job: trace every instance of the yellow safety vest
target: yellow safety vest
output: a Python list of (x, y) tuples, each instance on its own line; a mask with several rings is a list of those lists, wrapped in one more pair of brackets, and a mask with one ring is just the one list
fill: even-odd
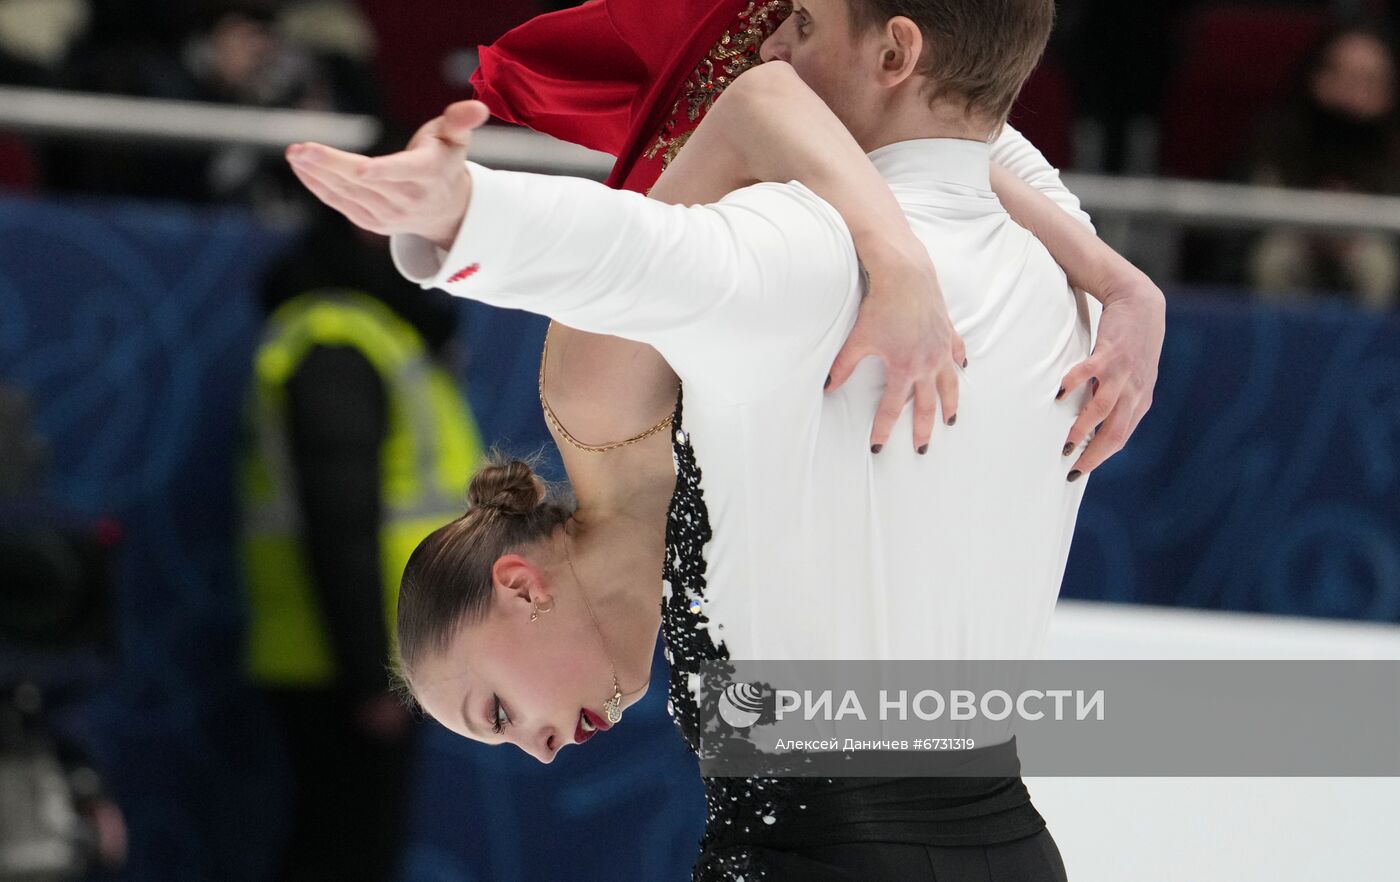
[(464, 512), (466, 484), (481, 460), (480, 438), (461, 393), (448, 373), (432, 363), (416, 330), (374, 297), (353, 291), (325, 290), (301, 295), (282, 305), (269, 319), (254, 360), (254, 377), (245, 408), (246, 440), (241, 472), (242, 552), (250, 614), (246, 660), (250, 675), (260, 682), (291, 686), (326, 685), (338, 675), (311, 578), (287, 430), (287, 382), (313, 348), (321, 346), (354, 347), (375, 367), (387, 394), (388, 431), (381, 447), (382, 521), (380, 531), (381, 577), (391, 653), (399, 583), (408, 557), (425, 535)]

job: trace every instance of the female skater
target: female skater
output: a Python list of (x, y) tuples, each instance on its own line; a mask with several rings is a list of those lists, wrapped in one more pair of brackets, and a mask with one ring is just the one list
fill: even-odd
[[(663, 446), (674, 442), (679, 476), (665, 543), (670, 589), (662, 613), (676, 671), (670, 698), (684, 729), (693, 736), (693, 710), (684, 677), (687, 668), (734, 645), (742, 657), (768, 657), (805, 645), (831, 657), (879, 657), (878, 623), (803, 576), (825, 549), (836, 547), (864, 522), (845, 508), (813, 512), (813, 482), (852, 480), (839, 469), (803, 472), (812, 482), (757, 470), (749, 476), (774, 483), (751, 491), (785, 503), (794, 540), (745, 549), (755, 538), (725, 533), (727, 495), (712, 517), (680, 406), (664, 435), (646, 412), (675, 393), (672, 376), (645, 361), (650, 352), (602, 337), (571, 340), (556, 335), (542, 371), (542, 395), (580, 503), (572, 514), (545, 501), (528, 469), (517, 463), (483, 473), (471, 488), (472, 510), (424, 544), (406, 574), (400, 613), (401, 652), (408, 678), (425, 708), (455, 732), (492, 741), (512, 741), (547, 762), (564, 744), (586, 740), (644, 689), (657, 621), (654, 569), (663, 548), (660, 521), (673, 476)], [(1027, 878), (1060, 878), (1054, 846), (1016, 778), (962, 782), (862, 781), (858, 786), (781, 788), (774, 782), (709, 780), (711, 821), (700, 878), (928, 878), (929, 863), (966, 859), (966, 848)], [(741, 153), (723, 134), (723, 109), (787, 107), (831, 142), (845, 130), (777, 65), (721, 103), (652, 195), (691, 202), (681, 184), (689, 155), (711, 161)], [(914, 596), (879, 615), (928, 623), (929, 653), (997, 652), (1044, 628), (1040, 613), (1008, 622), (1010, 635), (1001, 645), (976, 643), (967, 617), (943, 616)], [(789, 574), (798, 585), (756, 580), (747, 590), (773, 594), (775, 615), (734, 615), (742, 598), (706, 596), (707, 564), (732, 556), (770, 557), (750, 570)], [(804, 439), (824, 436), (807, 400), (767, 423), (769, 440), (797, 442), (791, 451), (750, 451), (759, 464), (779, 457), (817, 462), (837, 454), (820, 443), (815, 451)], [(888, 206), (888, 195), (846, 202), (849, 229), (882, 231), (897, 250), (908, 225), (877, 210), (861, 216), (862, 205)], [(1087, 328), (1030, 321), (1065, 368), (1087, 353)], [(311, 177), (314, 189), (364, 218), (379, 207), (352, 187), (359, 168), (333, 184)], [(715, 485), (735, 483), (735, 463), (711, 446), (706, 467)], [(1058, 573), (1054, 559), (1067, 534), (1028, 552), (1032, 569)], [(861, 826), (853, 816), (902, 804), (903, 823)], [(796, 373), (811, 374), (814, 365), (776, 337), (770, 344)], [(849, 177), (859, 180), (869, 166), (846, 134), (848, 150), (839, 154)], [(986, 351), (988, 384), (971, 400), (996, 400), (998, 353)], [(1029, 417), (1039, 438), (1048, 422), (1074, 420), (1048, 400), (1043, 412)], [(690, 383), (713, 426), (716, 383)], [(943, 451), (958, 460), (956, 429), (939, 432), (931, 462)], [(1114, 262), (1100, 255), (1072, 276), (1099, 279)], [(1068, 232), (1067, 264), (1096, 251)], [(650, 424), (652, 429), (611, 445), (609, 431)], [(1076, 493), (1064, 489), (1049, 511), (1068, 508), (1071, 524)], [(850, 417), (854, 396), (820, 406)], [(987, 482), (983, 500), (958, 500), (974, 507), (1005, 491)], [(736, 374), (763, 385), (782, 382), (745, 370)], [(823, 573), (858, 595), (861, 582)], [(1025, 602), (1044, 611), (1042, 596), (999, 599)], [(706, 550), (712, 520), (722, 543)], [(747, 178), (707, 184), (724, 192)], [(871, 378), (858, 376), (852, 385), (868, 393)], [(944, 397), (944, 416), (949, 422), (957, 409)], [(1054, 491), (1021, 486), (1039, 499)], [(874, 606), (897, 599), (874, 592)], [(1026, 427), (1012, 420), (991, 432)], [(782, 412), (782, 396), (767, 403)]]

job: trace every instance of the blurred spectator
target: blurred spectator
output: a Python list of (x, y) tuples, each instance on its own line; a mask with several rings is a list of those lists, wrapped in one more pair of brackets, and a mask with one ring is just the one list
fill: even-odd
[[(1400, 116), (1397, 112), (1397, 60), (1393, 45), (1382, 31), (1370, 26), (1343, 26), (1324, 39), (1307, 69), (1294, 103), (1263, 129), (1250, 177), (1256, 183), (1300, 188), (1378, 194), (1400, 194)], [(1342, 288), (1354, 291), (1363, 305), (1373, 309), (1393, 308), (1400, 285), (1400, 247), (1392, 237), (1379, 234), (1322, 235), (1277, 231), (1264, 235), (1249, 257), (1252, 282), (1264, 295), (1275, 299), (1297, 296), (1300, 292)]]
[(249, 601), (248, 668), (280, 727), (292, 766), (293, 825), (278, 879), (382, 882), (390, 878), (404, 826), (412, 717), (390, 688), (387, 672), (399, 580), (408, 556), (425, 534), (462, 513), (464, 489), (479, 458), (479, 442), (462, 394), (443, 366), (458, 312), (452, 297), (404, 282), (392, 265), (384, 239), (363, 234), (335, 213), (323, 209), (301, 244), (267, 279), (263, 302), (268, 316), (257, 353), (249, 403), (242, 486), (244, 569)]
[[(264, 107), (377, 114), (381, 103), (370, 65), (375, 44), (367, 23), (349, 0), (301, 0), (279, 4), (266, 0), (221, 0), (196, 17), (185, 14), (183, 30), (169, 24), (148, 30), (115, 21), (123, 8), (130, 13), (137, 0), (101, 0), (95, 24), (74, 47), (56, 80), (73, 90)], [(279, 153), (239, 146), (208, 148), (94, 146), (85, 143), (57, 145), (49, 154), (49, 181), (58, 188), (146, 197), (242, 204), (276, 217), (299, 212), (307, 197)]]

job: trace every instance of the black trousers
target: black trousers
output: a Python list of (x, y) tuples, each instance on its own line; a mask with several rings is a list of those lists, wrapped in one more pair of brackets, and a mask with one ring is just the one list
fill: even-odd
[(402, 844), (411, 740), (389, 744), (364, 735), (353, 722), (353, 702), (334, 690), (265, 690), (261, 691), (284, 738), (292, 769), (288, 798), (292, 805), (292, 825), (276, 878), (280, 882), (387, 882), (392, 878)]
[(813, 847), (795, 851), (761, 848), (753, 848), (767, 869), (769, 882), (1067, 882), (1066, 871), (1058, 849), (1048, 829), (1043, 829), (1037, 834), (1002, 844), (982, 846), (933, 846), (883, 843), (854, 843)]

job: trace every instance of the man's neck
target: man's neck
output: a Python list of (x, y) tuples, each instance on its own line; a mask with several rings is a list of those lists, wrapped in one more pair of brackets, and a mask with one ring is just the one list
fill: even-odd
[(920, 104), (883, 115), (878, 126), (864, 133), (857, 139), (865, 152), (869, 153), (891, 144), (920, 139), (953, 139), (989, 143), (993, 137), (994, 128), (984, 120), (969, 118), (961, 106), (941, 104), (931, 108), (920, 98)]

